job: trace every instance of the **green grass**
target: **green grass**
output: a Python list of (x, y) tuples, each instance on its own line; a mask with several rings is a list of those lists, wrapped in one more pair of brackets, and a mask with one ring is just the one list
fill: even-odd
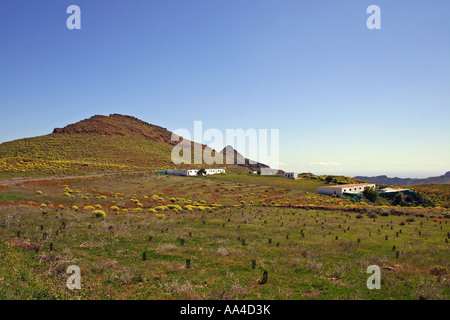
[[(300, 197), (313, 199), (309, 192), (317, 182), (245, 175), (227, 175), (202, 178), (171, 177), (145, 174), (92, 178), (66, 182), (36, 183), (9, 187), (1, 192), (0, 221), (0, 299), (287, 299), (450, 299), (448, 275), (438, 276), (429, 273), (434, 266), (449, 268), (450, 254), (445, 239), (449, 230), (448, 219), (436, 218), (440, 210), (416, 208), (414, 212), (425, 216), (403, 215), (375, 216), (338, 210), (319, 210), (259, 205), (262, 200), (276, 201), (280, 197), (293, 203)], [(138, 199), (146, 208), (169, 202), (168, 198), (177, 197), (176, 203), (204, 200), (209, 205), (215, 201), (226, 206), (204, 211), (164, 211), (166, 219), (159, 219), (152, 213), (123, 212), (116, 214), (108, 209), (112, 205), (132, 209), (131, 197)], [(367, 267), (374, 264), (383, 267), (398, 266), (392, 271), (382, 269), (382, 290), (367, 290)], [(82, 274), (82, 290), (69, 291), (65, 286), (66, 269), (71, 263), (80, 266)], [(82, 206), (101, 204), (107, 215), (104, 219), (95, 218), (89, 210), (70, 210), (71, 205)], [(26, 242), (43, 247), (38, 253), (26, 249)], [(264, 270), (269, 272), (267, 285), (258, 284)], [(161, 193), (164, 201), (156, 202), (146, 197)], [(69, 184), (73, 197), (64, 196), (64, 184)], [(49, 205), (44, 209), (28, 204), (28, 200)], [(320, 196), (315, 201), (341, 201)], [(186, 259), (191, 259), (191, 268), (185, 268)], [(252, 259), (256, 260), (256, 269), (251, 268)], [(54, 252), (49, 251), (50, 242), (54, 244)], [(247, 202), (244, 206), (239, 205), (242, 198)], [(180, 243), (180, 238), (186, 240), (183, 247)], [(36, 194), (37, 189), (48, 195)], [(59, 203), (66, 208), (57, 210)], [(141, 260), (146, 251), (147, 261)], [(49, 235), (43, 240), (43, 232)], [(397, 259), (395, 251), (401, 252)], [(16, 239), (20, 230), (20, 240)]]
[(252, 175), (246, 174), (223, 174), (221, 175), (215, 175), (207, 176), (206, 178), (211, 180), (233, 182), (238, 183), (255, 184), (260, 186), (281, 188), (291, 190), (297, 190), (311, 192), (316, 192), (317, 187), (328, 185), (325, 182), (307, 178), (293, 179), (287, 179), (281, 176), (268, 176), (253, 174)]
[(23, 195), (19, 192), (5, 191), (4, 192), (0, 192), (0, 202), (1, 200), (14, 201), (18, 201), (22, 199), (23, 199)]

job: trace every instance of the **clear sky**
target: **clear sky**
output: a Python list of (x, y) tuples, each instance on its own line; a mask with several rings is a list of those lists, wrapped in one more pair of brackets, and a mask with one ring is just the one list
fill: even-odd
[[(371, 1), (359, 0), (302, 1), (298, 0), (131, 0), (40, 0), (2, 0), (0, 4), (0, 142), (50, 133), (53, 129), (99, 114), (126, 113), (172, 130), (180, 128), (193, 129), (194, 120), (202, 120), (204, 128), (280, 129), (280, 160), (282, 169), (321, 174), (371, 175), (380, 174), (416, 177), (442, 174), (450, 169), (450, 0)], [(81, 8), (81, 30), (67, 30), (67, 7), (73, 3)], [(368, 30), (366, 8), (373, 3), (381, 8), (381, 30)]]

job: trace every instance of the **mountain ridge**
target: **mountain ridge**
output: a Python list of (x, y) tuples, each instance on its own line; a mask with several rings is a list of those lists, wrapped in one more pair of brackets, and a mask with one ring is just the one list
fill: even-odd
[(404, 178), (394, 177), (392, 178), (385, 175), (375, 176), (371, 177), (365, 176), (357, 176), (353, 178), (363, 180), (367, 182), (388, 185), (393, 185), (410, 186), (424, 184), (443, 184), (450, 183), (450, 171), (447, 171), (444, 175), (425, 178)]

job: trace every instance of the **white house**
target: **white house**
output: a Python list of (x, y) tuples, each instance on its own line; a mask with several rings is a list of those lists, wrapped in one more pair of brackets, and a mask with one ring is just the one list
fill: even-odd
[(345, 193), (350, 193), (355, 194), (363, 192), (366, 187), (372, 188), (376, 188), (376, 184), (365, 183), (367, 184), (352, 184), (338, 185), (319, 187), (317, 188), (317, 192), (321, 194), (330, 195), (341, 195)]
[(285, 172), (284, 175), (285, 178), (296, 179), (298, 179), (298, 173), (296, 172)]
[[(168, 175), (191, 176), (196, 176), (199, 170), (200, 169), (168, 169), (167, 172)], [(210, 175), (215, 174), (225, 173), (225, 169), (205, 169), (206, 173), (206, 175)]]

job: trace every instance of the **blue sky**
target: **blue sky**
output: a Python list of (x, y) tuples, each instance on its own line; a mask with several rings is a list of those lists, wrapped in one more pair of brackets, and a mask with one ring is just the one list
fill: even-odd
[[(108, 0), (0, 1), (0, 142), (50, 133), (54, 127), (61, 127), (96, 114), (125, 113), (172, 130), (183, 128), (193, 130), (193, 121), (202, 120), (204, 128), (280, 129), (280, 160), (282, 169), (323, 174), (382, 174), (417, 177), (442, 174), (450, 169), (450, 111), (450, 2), (446, 0), (421, 1), (341, 0), (324, 1), (226, 0), (143, 1)], [(82, 30), (68, 30), (66, 8), (74, 3), (82, 10)], [(366, 8), (373, 3), (381, 8), (381, 30), (368, 30)]]

